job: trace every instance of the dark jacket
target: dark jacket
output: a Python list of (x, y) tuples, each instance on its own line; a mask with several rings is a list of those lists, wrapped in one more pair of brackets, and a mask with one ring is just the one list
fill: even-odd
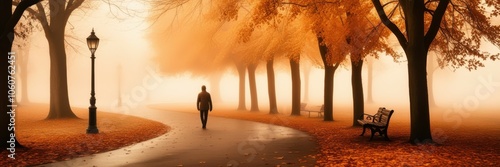
[(197, 109), (200, 110), (208, 110), (212, 111), (212, 102), (211, 97), (209, 93), (205, 91), (203, 91), (198, 94), (197, 103)]

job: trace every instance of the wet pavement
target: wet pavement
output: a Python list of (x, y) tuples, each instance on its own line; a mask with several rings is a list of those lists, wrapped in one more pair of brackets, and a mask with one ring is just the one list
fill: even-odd
[(198, 113), (177, 112), (145, 108), (140, 108), (141, 113), (127, 113), (164, 123), (172, 128), (169, 132), (156, 138), (112, 151), (92, 155), (54, 163), (41, 165), (49, 167), (70, 166), (173, 166), (275, 166), (314, 166), (315, 161), (310, 155), (316, 154), (317, 146), (310, 136), (303, 132), (285, 127), (247, 121), (209, 116), (208, 120), (207, 129), (202, 129)]

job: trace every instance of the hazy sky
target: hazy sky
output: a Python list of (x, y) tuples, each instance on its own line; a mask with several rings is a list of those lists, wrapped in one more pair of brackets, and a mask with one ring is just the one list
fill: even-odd
[[(149, 23), (144, 22), (144, 13), (140, 16), (129, 16), (119, 15), (120, 21), (108, 12), (107, 6), (102, 5), (99, 10), (86, 13), (78, 13), (70, 18), (71, 22), (67, 27), (67, 33), (81, 40), (79, 41), (69, 40), (78, 50), (67, 48), (68, 60), (68, 78), (70, 102), (73, 106), (82, 107), (87, 107), (90, 96), (90, 52), (86, 45), (85, 39), (93, 28), (100, 39), (100, 45), (96, 52), (96, 88), (97, 108), (114, 108), (121, 91), (125, 107), (133, 108), (138, 104), (161, 103), (186, 103), (194, 106), (196, 95), (200, 90), (200, 85), (207, 85), (209, 93), (213, 85), (203, 78), (195, 78), (185, 75), (162, 77), (152, 59), (155, 53), (146, 37), (148, 33)], [(458, 104), (471, 106), (488, 107), (500, 109), (500, 62), (486, 61), (486, 67), (470, 72), (464, 69), (455, 70), (448, 68), (436, 71), (434, 87), (438, 104), (451, 107)], [(408, 100), (408, 82), (405, 58), (400, 59), (400, 63), (393, 62), (392, 58), (383, 56), (374, 63), (373, 95), (376, 103), (385, 104), (406, 104)], [(49, 97), (49, 63), (48, 46), (42, 31), (34, 35), (30, 50), (29, 63), (29, 97), (32, 102), (48, 103)], [(342, 67), (337, 70), (335, 81), (334, 105), (351, 105), (351, 99), (350, 74), (349, 67)], [(291, 100), (291, 81), (288, 64), (276, 66), (277, 91), (279, 108), (286, 108), (290, 106)], [(226, 72), (222, 78), (220, 86), (222, 100), (227, 104), (237, 105), (238, 86), (238, 79), (234, 72)], [(311, 71), (310, 86), (310, 103), (321, 105), (323, 97), (323, 70), (315, 68)], [(265, 110), (268, 102), (265, 64), (260, 64), (258, 70), (257, 81), (260, 109)], [(484, 51), (498, 53), (500, 49), (490, 46), (485, 46)], [(366, 65), (364, 75), (364, 84), (366, 90)], [(145, 7), (134, 3), (138, 9)], [(247, 97), (247, 105), (251, 98)]]

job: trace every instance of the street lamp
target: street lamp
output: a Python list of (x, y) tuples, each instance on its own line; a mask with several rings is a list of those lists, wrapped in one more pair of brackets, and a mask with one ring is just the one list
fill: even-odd
[(89, 112), (89, 124), (87, 130), (87, 134), (96, 134), (100, 132), (97, 128), (96, 123), (96, 109), (97, 109), (95, 105), (96, 102), (95, 93), (94, 65), (95, 56), (94, 54), (98, 46), (99, 42), (99, 38), (95, 35), (94, 30), (93, 28), (91, 34), (88, 38), (87, 36), (87, 41), (88, 47), (91, 52), (91, 94)]

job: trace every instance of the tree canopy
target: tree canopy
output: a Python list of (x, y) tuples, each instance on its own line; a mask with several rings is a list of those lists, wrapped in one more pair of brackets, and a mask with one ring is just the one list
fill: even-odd
[(491, 19), (498, 16), (500, 8), (500, 1), (488, 0), (483, 1), (477, 0), (472, 1), (448, 0), (389, 1), (381, 0), (372, 0), (378, 15), (387, 28), (394, 34), (405, 53), (408, 61), (408, 69), (411, 125), (410, 143), (433, 143), (430, 124), (428, 91), (427, 82), (427, 56), (430, 49), (434, 50), (439, 53), (440, 62), (441, 66), (450, 65), (455, 68), (460, 67), (465, 67), (469, 69), (475, 69), (483, 64), (481, 61), (488, 59), (497, 60), (500, 55), (482, 51), (478, 48), (483, 44), (483, 40), (490, 42), (496, 46), (500, 46), (500, 26), (491, 24)]

